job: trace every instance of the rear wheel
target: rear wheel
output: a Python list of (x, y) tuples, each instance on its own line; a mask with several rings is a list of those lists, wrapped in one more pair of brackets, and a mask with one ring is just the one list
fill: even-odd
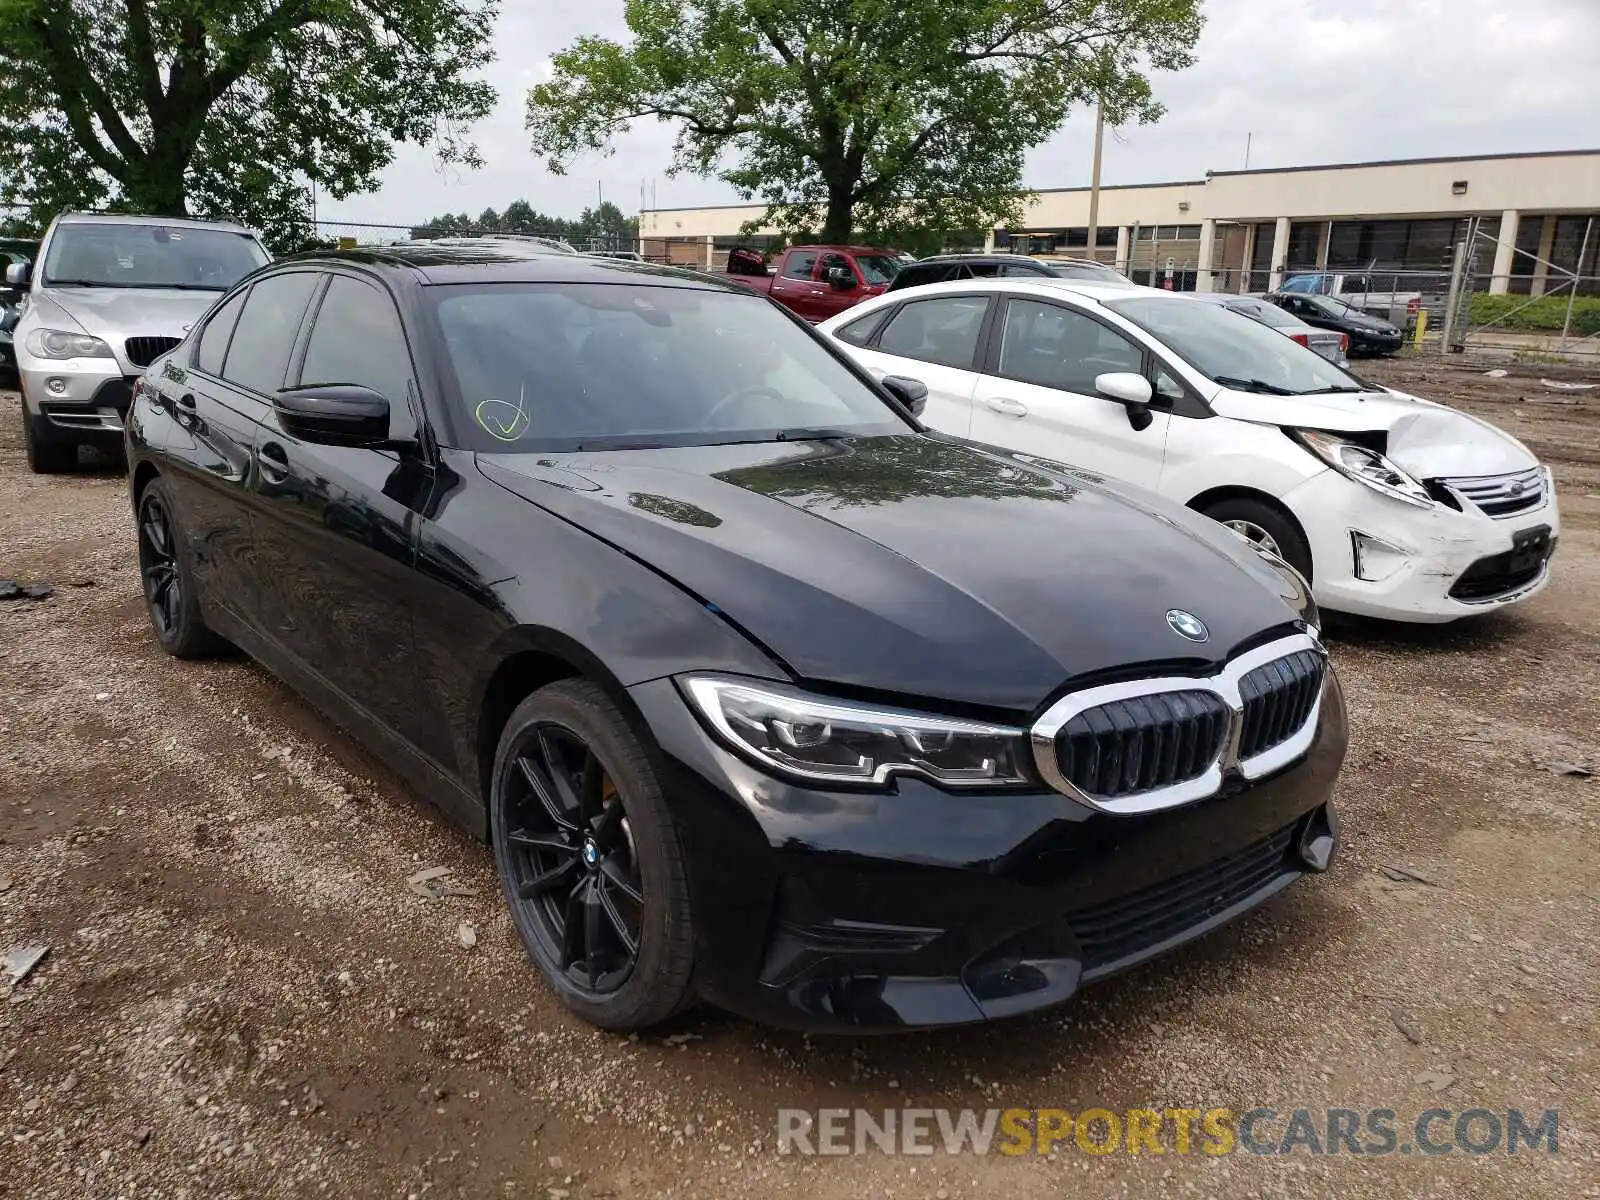
[(61, 440), (51, 436), (45, 418), (32, 416), (25, 400), (22, 404), (23, 430), (27, 463), (32, 472), (38, 474), (55, 474), (74, 470), (78, 461), (77, 447), (74, 442)]
[(1245, 497), (1236, 497), (1215, 502), (1202, 510), (1205, 515), (1227, 526), (1246, 541), (1269, 551), (1284, 559), (1308, 580), (1312, 579), (1312, 563), (1311, 552), (1303, 534), (1294, 521), (1272, 505)]
[(610, 1030), (629, 1031), (659, 1023), (692, 1000), (693, 939), (685, 861), (680, 835), (645, 749), (605, 691), (587, 681), (565, 680), (537, 691), (515, 709), (501, 737), (492, 776), (490, 803), (491, 835), (508, 905), (525, 948), (564, 1004), (584, 1019)]
[(190, 557), (179, 527), (167, 487), (161, 479), (155, 479), (141, 493), (138, 505), (138, 548), (142, 584), (152, 627), (163, 648), (175, 657), (188, 659), (206, 657), (224, 649), (226, 644), (206, 626), (201, 615)]

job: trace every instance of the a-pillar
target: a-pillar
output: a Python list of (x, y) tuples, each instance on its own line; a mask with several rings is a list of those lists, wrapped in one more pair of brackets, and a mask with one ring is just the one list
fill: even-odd
[(1275, 291), (1282, 285), (1290, 235), (1290, 221), (1288, 217), (1281, 217), (1276, 220), (1273, 245), (1270, 263), (1269, 291)]
[(1520, 215), (1519, 210), (1505, 210), (1501, 218), (1491, 280), (1489, 289), (1491, 294), (1506, 294), (1509, 290), (1510, 279), (1515, 263), (1515, 248), (1517, 240)]
[(1201, 221), (1200, 240), (1198, 248), (1196, 290), (1202, 292), (1213, 292), (1212, 268), (1216, 228), (1215, 220), (1207, 218)]

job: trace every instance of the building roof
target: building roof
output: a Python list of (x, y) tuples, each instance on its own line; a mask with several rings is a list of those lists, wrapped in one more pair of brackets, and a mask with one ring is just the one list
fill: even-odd
[(1208, 171), (1207, 177), (1278, 174), (1383, 167), (1396, 167), (1450, 163), (1460, 163), (1600, 155), (1600, 149), (1580, 149), (1573, 150), (1536, 151), (1395, 159), (1234, 170)]

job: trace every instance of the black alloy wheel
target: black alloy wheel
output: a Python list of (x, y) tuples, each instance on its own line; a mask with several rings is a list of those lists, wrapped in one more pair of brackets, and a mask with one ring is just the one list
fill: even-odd
[(684, 851), (649, 755), (606, 691), (587, 681), (570, 678), (533, 693), (514, 710), (501, 736), (495, 761), (490, 798), (491, 836), (512, 920), (527, 950), (564, 1004), (592, 1023), (614, 1030), (635, 1030), (660, 1022), (692, 1000), (693, 941)]
[(164, 481), (158, 479), (151, 482), (140, 495), (137, 509), (138, 555), (142, 588), (153, 629), (164, 650), (176, 657), (188, 659), (206, 657), (227, 648), (225, 643), (207, 627), (201, 614), (198, 595), (174, 507)]
[(630, 842), (625, 806), (598, 757), (576, 732), (552, 721), (530, 725), (512, 752), (513, 775), (507, 782), (513, 821), (505, 836), (514, 853), (516, 898), (525, 906), (548, 951), (574, 986), (598, 1000), (617, 991), (631, 974), (638, 957), (645, 894)]

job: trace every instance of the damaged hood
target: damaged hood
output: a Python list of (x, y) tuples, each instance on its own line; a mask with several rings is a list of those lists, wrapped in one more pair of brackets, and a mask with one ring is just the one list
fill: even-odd
[(1511, 473), (1538, 465), (1538, 460), (1521, 442), (1486, 422), (1449, 407), (1406, 394), (1384, 390), (1312, 396), (1277, 396), (1222, 389), (1209, 403), (1220, 416), (1256, 423), (1332, 432), (1383, 434), (1386, 445), (1385, 454), (1392, 462), (1418, 478), (1469, 477)]

